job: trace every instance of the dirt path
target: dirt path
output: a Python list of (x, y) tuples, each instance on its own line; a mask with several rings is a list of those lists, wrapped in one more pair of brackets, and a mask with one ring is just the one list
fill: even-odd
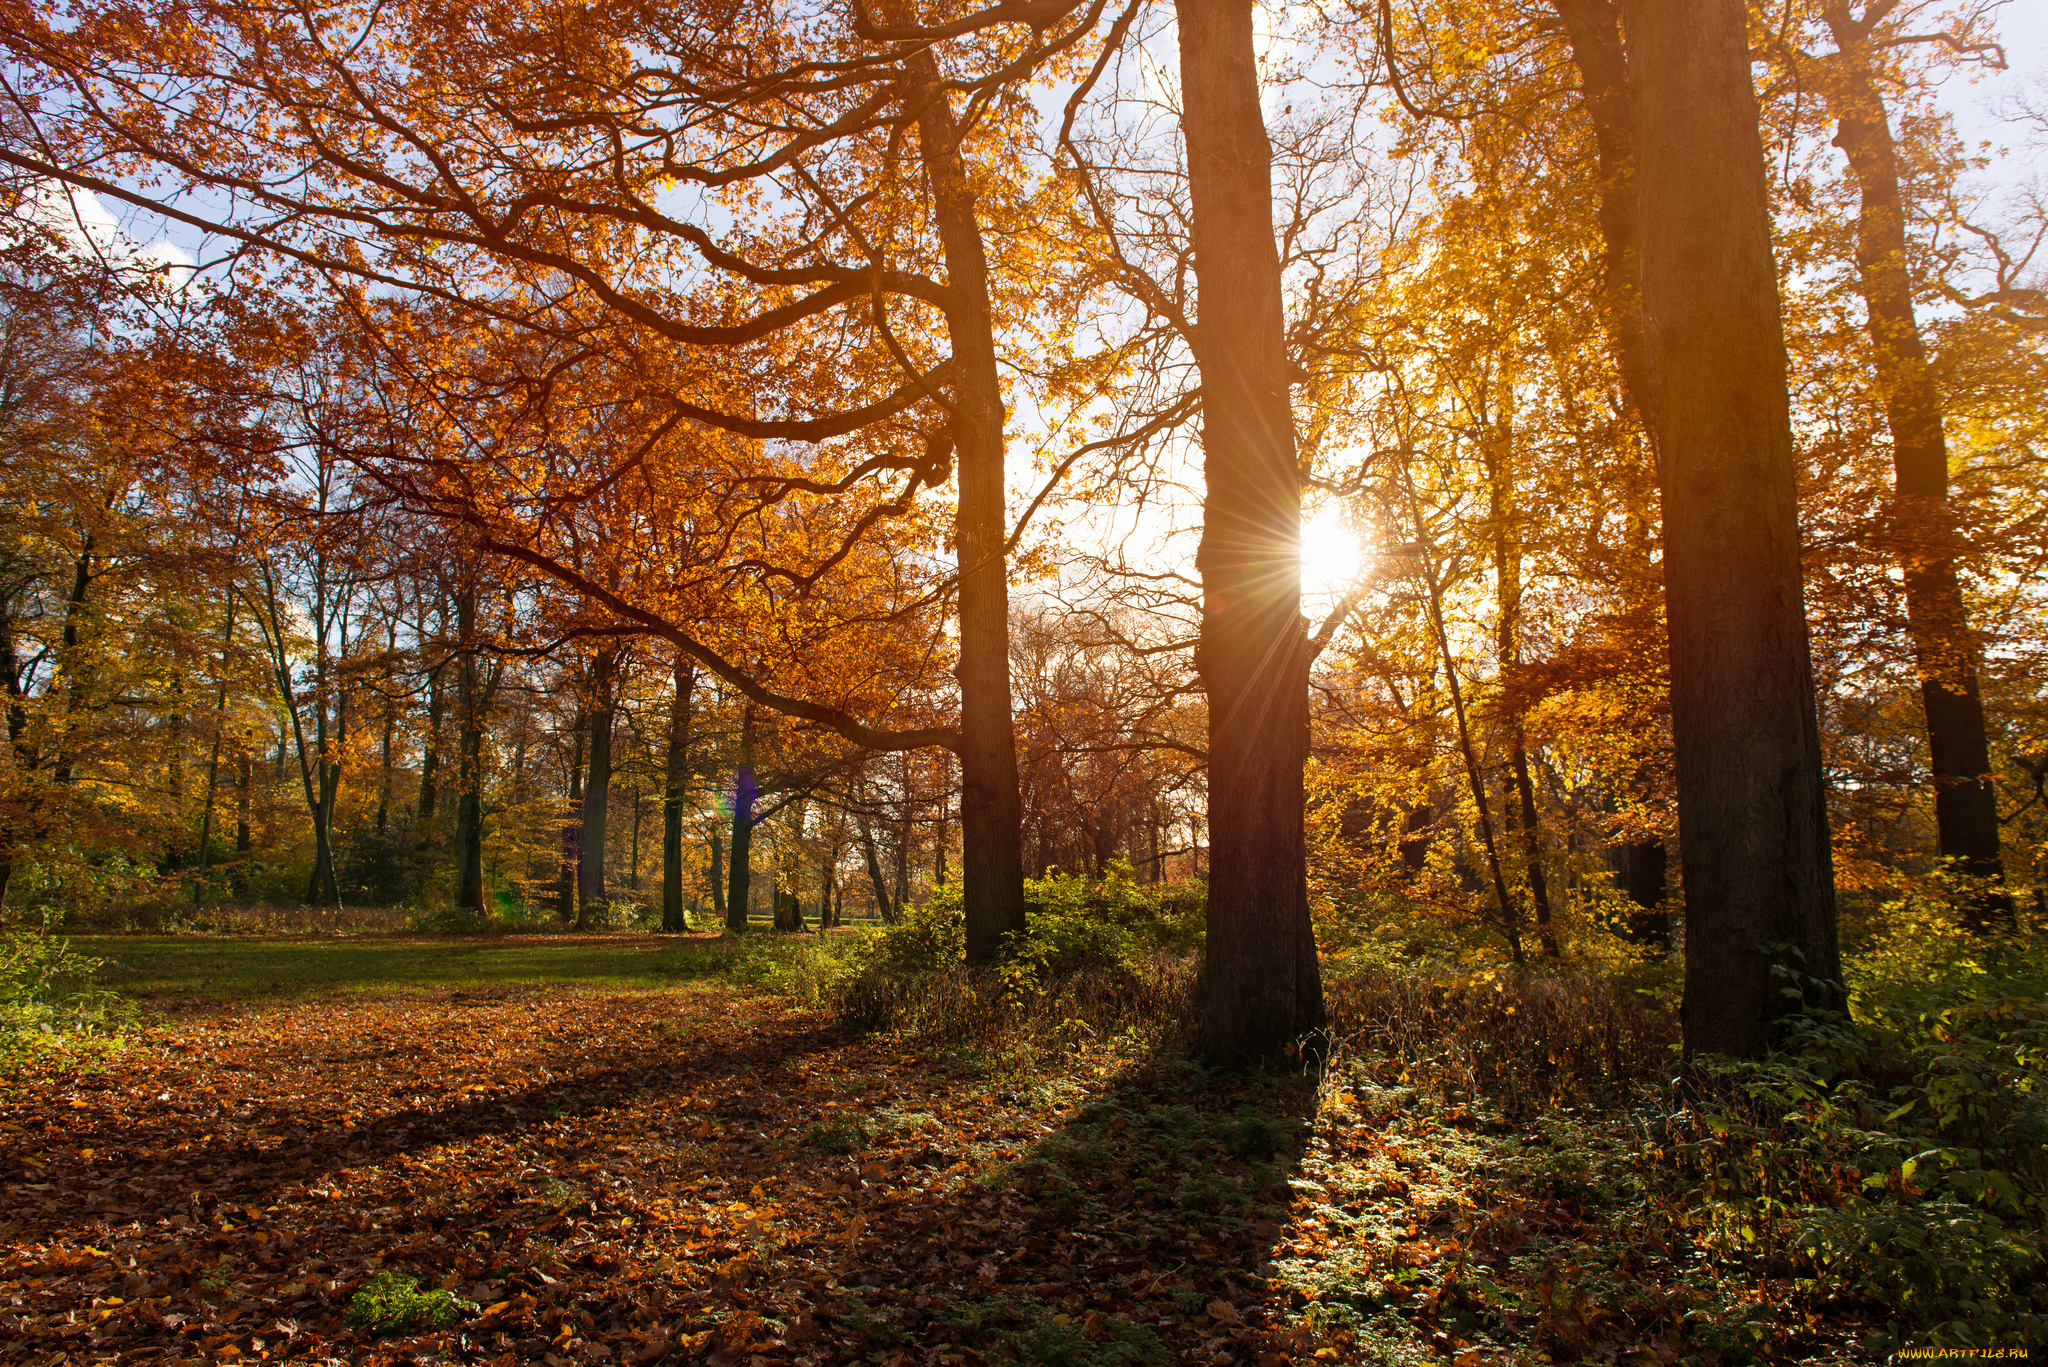
[[(1017, 1361), (1100, 1366), (1312, 1360), (1319, 1344), (1280, 1330), (1262, 1278), (1306, 1127), (1289, 1119), (1302, 1100), (1283, 1083), (1217, 1084), (1199, 1074), (1076, 1064), (1064, 1078), (989, 1078), (887, 1041), (861, 1041), (766, 997), (705, 989), (641, 996), (522, 990), (305, 1001), (195, 1013), (103, 1069), (11, 1081), (0, 1118), (0, 1360), (33, 1362), (204, 1361), (803, 1364)], [(353, 1294), (381, 1269), (399, 1270), (478, 1306), (446, 1331), (381, 1339), (343, 1324)]]

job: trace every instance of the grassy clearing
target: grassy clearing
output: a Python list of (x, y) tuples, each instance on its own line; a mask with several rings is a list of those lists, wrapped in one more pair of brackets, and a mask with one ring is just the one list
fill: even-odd
[(717, 978), (759, 979), (782, 960), (817, 947), (773, 941), (738, 941), (714, 935), (560, 935), (489, 937), (398, 935), (249, 937), (141, 936), (74, 937), (75, 949), (104, 962), (100, 982), (128, 996), (160, 1002), (182, 999), (228, 1002), (273, 996), (336, 992), (434, 991), (468, 987), (558, 985), (617, 991), (646, 991)]

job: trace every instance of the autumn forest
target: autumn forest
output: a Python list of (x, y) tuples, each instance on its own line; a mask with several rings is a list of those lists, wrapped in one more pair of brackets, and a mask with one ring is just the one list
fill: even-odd
[(0, 706), (0, 1081), (0, 1350), (25, 1360), (1152, 1364), (1884, 1361), (1917, 1345), (1989, 1353), (2048, 1338), (2048, 184), (2048, 57), (2041, 27), (1991, 0), (1355, 0), (1292, 6), (1237, 0), (720, 0), (297, 5), (23, 0), (0, 9)]

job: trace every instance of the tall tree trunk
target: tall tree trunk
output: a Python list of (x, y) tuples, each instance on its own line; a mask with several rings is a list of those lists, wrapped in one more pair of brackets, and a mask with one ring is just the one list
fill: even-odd
[(897, 908), (890, 896), (883, 872), (871, 826), (863, 817), (858, 824), (861, 843), (879, 917), (886, 924), (896, 924), (899, 918)]
[[(394, 668), (387, 665), (385, 683), (388, 691), (384, 699), (383, 722), (380, 743), (380, 777), (378, 803), (374, 829), (380, 840), (387, 834), (394, 784), (393, 754), (398, 716)], [(395, 614), (388, 628), (386, 659), (395, 660), (397, 656), (397, 622)]]
[(684, 909), (682, 848), (685, 792), (689, 775), (688, 761), (692, 705), (696, 676), (694, 663), (679, 651), (674, 662), (674, 690), (671, 703), (663, 788), (663, 853), (662, 928), (669, 933), (688, 930)]
[(600, 650), (593, 660), (589, 727), (589, 767), (583, 794), (578, 882), (579, 910), (578, 927), (587, 930), (606, 906), (605, 861), (612, 765), (611, 752), (615, 713), (613, 690), (617, 658), (614, 650)]
[(217, 796), (220, 764), (226, 729), (225, 705), (228, 693), (228, 674), (234, 633), (236, 600), (230, 591), (223, 633), (220, 663), (221, 672), (213, 712), (214, 716), (213, 735), (204, 790), (204, 799), (198, 839), (197, 875), (193, 884), (193, 898), (195, 906), (203, 903), (207, 885), (206, 875), (211, 863), (212, 827)]
[(441, 736), (445, 711), (445, 694), (443, 675), (447, 662), (445, 658), (434, 666), (430, 674), (426, 731), (422, 744), (421, 779), (415, 815), (416, 833), (420, 850), (431, 849), (434, 818), (438, 802), (438, 774)]
[(819, 927), (821, 935), (838, 923), (833, 907), (834, 895), (837, 888), (837, 868), (842, 845), (835, 844), (821, 857), (820, 872), (821, 897), (819, 907)]
[(1260, 103), (1251, 0), (1176, 0), (1194, 261), (1200, 311), (1192, 342), (1203, 391), (1204, 525), (1197, 558), (1203, 584), (1203, 612), (1195, 661), (1209, 705), (1211, 860), (1200, 1050), (1216, 1065), (1235, 1066), (1273, 1055), (1324, 1026), (1324, 1004), (1306, 890), (1304, 769), (1308, 742), (1307, 641), (1300, 605), (1300, 481), (1295, 452), (1279, 261), (1272, 220), (1271, 154)]
[(1789, 1004), (1771, 970), (1781, 964), (1807, 976), (1809, 1002), (1838, 1003), (1841, 977), (1825, 790), (1801, 576), (1799, 528), (1782, 322), (1772, 251), (1766, 179), (1742, 0), (1629, 0), (1627, 12), (1640, 100), (1641, 292), (1648, 327), (1661, 471), (1672, 718), (1687, 915), (1684, 1035), (1687, 1052), (1758, 1056), (1770, 1045)]
[[(1641, 296), (1638, 164), (1638, 114), (1615, 0), (1551, 0), (1563, 26), (1582, 84), (1582, 98), (1595, 135), (1599, 200), (1598, 220), (1604, 247), (1602, 309), (1610, 352), (1622, 381), (1624, 398), (1648, 444), (1652, 466), (1657, 465), (1654, 378), (1649, 365)], [(1648, 576), (1661, 583), (1663, 565), (1648, 555), (1653, 515), (1648, 496), (1637, 497), (1632, 486), (1628, 493)], [(1637, 842), (1642, 860), (1655, 862), (1658, 907), (1662, 907), (1668, 856), (1661, 838)], [(1669, 950), (1669, 911), (1656, 911), (1645, 925), (1662, 926), (1662, 944)]]
[(1660, 956), (1669, 952), (1671, 945), (1671, 928), (1667, 894), (1667, 848), (1662, 840), (1632, 842), (1625, 847), (1627, 894), (1636, 911), (1631, 912), (1630, 927), (1631, 937), (1656, 949)]
[(641, 882), (639, 878), (643, 797), (640, 787), (636, 784), (631, 791), (629, 802), (632, 819), (630, 840), (628, 885), (637, 893)]
[(165, 872), (182, 871), (186, 861), (185, 840), (188, 818), (183, 806), (185, 799), (185, 755), (187, 720), (184, 708), (186, 681), (182, 651), (175, 651), (173, 661), (174, 680), (165, 719), (165, 729), (167, 734), (166, 787), (170, 810), (172, 835), (167, 842), (163, 866)]
[(726, 889), (724, 861), (724, 844), (720, 835), (714, 828), (709, 841), (709, 879), (711, 886), (715, 917), (723, 925), (726, 920)]
[(759, 791), (752, 768), (756, 721), (755, 709), (750, 705), (743, 708), (741, 735), (731, 805), (731, 842), (729, 880), (724, 921), (726, 930), (742, 935), (747, 930), (751, 872), (751, 845), (754, 822), (754, 810)]
[(240, 750), (237, 764), (236, 833), (236, 859), (232, 882), (233, 893), (238, 901), (247, 901), (250, 894), (250, 874), (249, 863), (252, 851), (253, 757), (245, 743)]
[(75, 759), (71, 744), (71, 732), (85, 703), (86, 670), (80, 648), (80, 625), (85, 613), (95, 547), (95, 535), (87, 531), (73, 566), (73, 581), (66, 601), (64, 623), (60, 635), (62, 650), (58, 668), (66, 675), (65, 703), (58, 720), (52, 778), (59, 787), (73, 783)]
[(1443, 665), (1462, 759), (1474, 805), (1477, 826), (1493, 884), (1502, 931), (1517, 966), (1526, 962), (1517, 907), (1509, 890), (1494, 829), (1488, 790), (1471, 732), (1470, 720), (1445, 623), (1442, 587), (1427, 536), (1425, 517), (1403, 452), (1400, 467), (1403, 489), (1414, 520), (1418, 565), (1424, 584), (1430, 624)]
[(588, 729), (588, 713), (580, 700), (573, 724), (573, 740), (566, 807), (559, 834), (561, 846), (561, 871), (558, 892), (558, 917), (564, 924), (574, 924), (578, 918), (576, 902), (580, 871), (580, 816), (583, 792), (583, 773), (585, 740)]
[(928, 51), (908, 62), (913, 105), (922, 102), (919, 142), (950, 286), (947, 323), (957, 374), (951, 436), (957, 458), (959, 599), (963, 858), (966, 958), (971, 962), (992, 962), (1025, 926), (1021, 830), (1022, 814), (1010, 685), (1006, 557), (1005, 416), (993, 331), (988, 268), (974, 197), (961, 153), (959, 130), (934, 59)]
[(463, 584), (457, 601), (458, 629), (462, 653), (458, 673), (458, 782), (455, 839), (457, 863), (457, 911), (479, 919), (486, 911), (482, 862), (483, 834), (483, 746), (489, 697), (477, 666), (474, 583)]
[[(1839, 49), (1824, 83), (1839, 130), (1835, 142), (1847, 155), (1861, 191), (1856, 261), (1893, 448), (1895, 503), (1890, 531), (1902, 564), (1908, 617), (1929, 740), (1939, 852), (1973, 875), (2003, 882), (2000, 834), (1979, 682), (1983, 655), (1970, 627), (1955, 560), (1960, 531), (1949, 500), (1949, 473), (1942, 400), (1917, 323), (1896, 149), (1883, 96), (1873, 73), (1873, 20), (1853, 20), (1846, 0), (1829, 0), (1822, 12)], [(1988, 915), (2010, 924), (2013, 910), (2009, 897), (1973, 898), (1971, 915), (1981, 929)]]
[[(1512, 368), (1503, 358), (1492, 398), (1484, 458), (1487, 470), (1497, 593), (1496, 659), (1502, 682), (1507, 685), (1520, 662), (1520, 612), (1522, 593), (1522, 559), (1511, 409), (1514, 394)], [(1507, 691), (1505, 725), (1514, 795), (1502, 804), (1507, 835), (1518, 843), (1539, 942), (1546, 957), (1557, 959), (1559, 951), (1541, 848), (1541, 828), (1529, 771), (1522, 703), (1510, 685)]]

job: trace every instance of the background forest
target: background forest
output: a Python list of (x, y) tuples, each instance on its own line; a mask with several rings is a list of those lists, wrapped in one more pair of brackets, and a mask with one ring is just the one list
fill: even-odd
[[(22, 67), (6, 280), (6, 533), (0, 659), (10, 709), (0, 884), (10, 916), (221, 921), (220, 906), (402, 907), (479, 922), (679, 925), (737, 907), (892, 918), (961, 869), (960, 766), (910, 732), (958, 710), (974, 604), (949, 556), (972, 534), (946, 427), (902, 378), (962, 350), (958, 304), (921, 272), (951, 273), (943, 175), (861, 96), (713, 86), (722, 48), (677, 46), (666, 88), (578, 130), (485, 140), (532, 62), (558, 61), (563, 101), (607, 79), (604, 51), (436, 47), (447, 73), (383, 71), (339, 113), (355, 144), (308, 144), (297, 191), (262, 177), (285, 133), (232, 126), (262, 101), (180, 82), (170, 53), (91, 68), (84, 25)], [(1264, 33), (1276, 185), (1299, 440), (1313, 670), (1310, 805), (1315, 914), (1328, 948), (1368, 941), (1424, 958), (1539, 952), (1609, 959), (1680, 933), (1653, 455), (1629, 397), (1604, 218), (1622, 210), (1580, 10), (1569, 5), (1275, 14)], [(1805, 571), (1839, 889), (1854, 916), (1925, 885), (1941, 852), (2035, 900), (2044, 833), (2041, 393), (2040, 200), (2007, 162), (2048, 137), (2039, 108), (2008, 98), (1998, 146), (1959, 139), (1937, 94), (2010, 59), (1980, 6), (1814, 6), (1776, 14), (1756, 38), (1799, 448)], [(1024, 869), (1185, 881), (1203, 876), (1206, 711), (1193, 663), (1188, 241), (1158, 17), (1131, 10), (1103, 45), (1024, 55), (962, 50), (953, 162), (973, 185), (991, 375), (1008, 407), (1006, 486), (977, 494), (1008, 557), (997, 657), (1010, 674)], [(1951, 603), (1918, 602), (1874, 318), (1890, 305), (1917, 331), (1947, 453)], [(1944, 611), (1981, 691), (1996, 827), (1944, 851), (1923, 693)], [(1888, 211), (1842, 148), (1856, 97), (1889, 120), (1901, 299), (1880, 300), (1872, 225)], [(465, 177), (536, 176), (552, 155), (581, 158), (529, 227), (479, 246), (492, 203), (430, 204)], [(246, 55), (279, 77), (277, 118), (330, 105), (353, 57), (318, 46)], [(170, 202), (212, 235), (146, 213), (140, 168), (207, 160)], [(766, 109), (808, 131), (769, 153), (736, 129)], [(33, 171), (38, 159), (115, 178), (98, 198)], [(467, 101), (437, 107), (407, 84), (467, 72)], [(574, 182), (624, 168), (652, 181), (614, 201)], [(202, 182), (247, 191), (247, 214), (199, 213)], [(352, 277), (335, 264), (368, 231), (386, 254)], [(425, 9), (387, 22), (424, 45), (445, 17)], [(901, 274), (882, 313), (860, 260)], [(598, 144), (640, 118), (639, 143), (612, 160)], [(225, 43), (249, 17), (191, 20)]]

